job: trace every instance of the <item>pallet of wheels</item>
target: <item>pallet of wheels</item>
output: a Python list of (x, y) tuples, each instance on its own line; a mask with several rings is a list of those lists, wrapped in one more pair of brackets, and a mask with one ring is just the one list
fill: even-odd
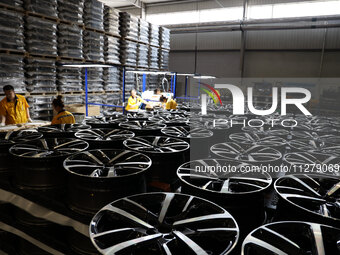
[(157, 47), (160, 47), (160, 39), (159, 41), (160, 34), (160, 27), (158, 25), (150, 24), (149, 31), (149, 39), (150, 45)]
[(229, 212), (218, 205), (198, 197), (181, 194), (156, 192), (136, 195), (123, 198), (115, 201), (102, 208), (93, 218), (90, 224), (90, 237), (97, 250), (102, 254), (107, 254), (108, 250), (112, 254), (227, 254), (231, 254), (235, 248), (239, 238), (239, 230), (238, 223)]
[(0, 4), (8, 5), (9, 6), (19, 9), (23, 9), (23, 0), (0, 0)]
[(24, 23), (23, 14), (19, 12), (16, 12), (4, 9), (0, 9), (0, 49), (3, 50), (8, 49), (6, 50), (24, 51)]
[(138, 43), (137, 54), (137, 66), (139, 67), (148, 68), (148, 57), (149, 47), (146, 45)]
[(105, 67), (103, 72), (104, 86), (104, 90), (107, 92), (119, 92), (123, 89), (122, 88), (120, 81), (120, 76), (121, 72), (120, 68), (116, 66), (111, 66), (113, 67), (106, 68)]
[(37, 92), (41, 93), (42, 92), (53, 92), (57, 91), (56, 80), (56, 67), (55, 60), (46, 59), (28, 58), (26, 61), (25, 69), (26, 73), (26, 87), (27, 91), (36, 93)]
[(58, 53), (59, 57), (63, 57), (81, 59), (83, 58), (83, 51), (82, 53), (83, 45), (83, 30), (77, 25), (58, 24)]
[(120, 52), (120, 42), (118, 38), (106, 35), (105, 34), (104, 41), (105, 39), (104, 54), (104, 59), (106, 63), (115, 64), (120, 64), (120, 56), (119, 58)]
[(84, 98), (83, 96), (75, 95), (71, 95), (65, 94), (63, 97), (63, 99), (66, 105), (75, 104), (83, 104), (84, 102)]
[(120, 42), (120, 61), (122, 65), (133, 66), (131, 67), (136, 67), (137, 63), (137, 43), (130, 41), (126, 41), (128, 40), (121, 39)]
[(84, 4), (84, 0), (58, 0), (58, 16), (60, 20), (65, 21), (70, 23), (83, 24), (83, 18)]
[(149, 37), (150, 23), (142, 19), (138, 19), (139, 21), (139, 26), (138, 41), (147, 44), (149, 44)]
[(156, 47), (150, 46), (149, 51), (149, 56), (148, 60), (149, 64), (149, 68), (155, 69), (159, 69), (159, 57), (158, 50), (160, 50)]
[(31, 54), (34, 55), (34, 54), (46, 56), (57, 56), (57, 25), (55, 22), (44, 19), (43, 19), (30, 16), (26, 17), (25, 30), (25, 35), (26, 51)]
[(83, 19), (85, 27), (94, 29), (102, 31), (104, 31), (104, 5), (103, 3), (96, 0), (85, 0), (84, 6), (84, 10)]
[[(87, 73), (88, 91), (91, 92), (103, 92), (104, 90), (103, 70), (103, 68), (99, 67), (94, 67), (96, 68), (91, 68), (87, 69)], [(82, 70), (83, 75), (84, 87), (83, 86), (85, 92), (85, 70)]]
[[(118, 106), (122, 105), (121, 93), (115, 93), (113, 94), (106, 94), (106, 104), (110, 105), (114, 105)], [(106, 116), (110, 116), (114, 115), (117, 109), (115, 108), (117, 107), (105, 107), (104, 105), (103, 110), (103, 115)]]
[[(130, 96), (130, 92), (132, 89), (136, 89), (137, 82), (136, 81), (136, 76), (135, 74), (130, 72), (126, 72), (125, 75), (125, 102), (127, 102), (127, 101)], [(122, 78), (123, 76), (122, 74), (121, 76), (121, 82), (123, 82)]]
[(32, 119), (47, 120), (51, 120), (53, 117), (53, 111), (52, 102), (54, 98), (55, 97), (49, 96), (29, 96), (31, 97), (27, 97), (27, 101), (30, 106), (30, 115)]
[(57, 0), (25, 0), (25, 7), (26, 11), (34, 13), (39, 14), (50, 17), (56, 18), (58, 17), (57, 12)]
[[(78, 91), (83, 91), (82, 77), (82, 73), (80, 68), (76, 68), (66, 67), (62, 65), (67, 63), (65, 62), (59, 62), (57, 68), (57, 79), (58, 91), (64, 92), (73, 91), (71, 92)], [(74, 61), (73, 64), (75, 64)]]
[(18, 55), (14, 55), (0, 54), (0, 86), (2, 87), (6, 85), (12, 85), (17, 93), (22, 93), (26, 92), (26, 88), (24, 70), (24, 60), (23, 56)]
[(159, 68), (163, 70), (169, 70), (169, 58), (170, 52), (166, 50), (160, 49), (159, 50), (159, 60), (158, 65), (159, 63)]
[(85, 30), (83, 33), (83, 54), (85, 59), (91, 61), (98, 61), (103, 62), (104, 60), (104, 34), (101, 34), (96, 32)]
[[(162, 84), (161, 80), (160, 82), (160, 77), (156, 75), (149, 75), (148, 78), (148, 88), (149, 90), (153, 90), (157, 88), (160, 88), (160, 84)], [(164, 89), (162, 88), (161, 88), (162, 90)]]
[(160, 43), (160, 47), (164, 49), (170, 49), (170, 30), (164, 27), (160, 27), (160, 39), (159, 37)]
[(106, 6), (104, 8), (104, 26), (105, 32), (116, 36), (119, 36), (119, 11), (116, 9)]
[(120, 36), (124, 38), (129, 39), (134, 41), (138, 41), (138, 26), (139, 22), (137, 17), (133, 16), (130, 14), (126, 12), (121, 12), (119, 13), (120, 17), (119, 16), (120, 24), (119, 28), (120, 32)]

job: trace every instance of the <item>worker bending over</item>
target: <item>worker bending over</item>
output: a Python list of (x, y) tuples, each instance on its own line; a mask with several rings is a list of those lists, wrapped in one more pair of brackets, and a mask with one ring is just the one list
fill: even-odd
[(65, 107), (61, 94), (55, 99), (53, 100), (52, 104), (53, 108), (58, 114), (55, 116), (54, 117), (51, 124), (53, 125), (60, 124), (73, 124), (75, 123), (75, 119), (72, 113), (69, 112), (64, 109)]
[(135, 89), (132, 89), (130, 93), (131, 95), (128, 100), (128, 103), (125, 109), (127, 111), (138, 110), (143, 102), (146, 106), (148, 104), (147, 102), (137, 95), (137, 93)]
[(21, 124), (29, 122), (32, 122), (29, 112), (29, 106), (24, 96), (18, 95), (14, 92), (14, 87), (10, 85), (3, 86), (3, 90), (5, 94), (5, 98), (2, 99), (0, 103), (0, 114), (1, 126), (9, 125), (14, 124)]
[(166, 97), (162, 96), (160, 97), (160, 101), (162, 104), (164, 109), (168, 110), (177, 109), (177, 104), (175, 100), (171, 99), (167, 99)]

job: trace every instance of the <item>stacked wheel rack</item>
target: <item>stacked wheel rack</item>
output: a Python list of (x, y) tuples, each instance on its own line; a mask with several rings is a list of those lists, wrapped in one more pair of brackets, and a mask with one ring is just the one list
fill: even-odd
[[(59, 67), (64, 64), (89, 64), (114, 65), (118, 70), (119, 74), (110, 74), (106, 69), (97, 71), (102, 74), (93, 89), (89, 89), (89, 99), (101, 97), (102, 102), (109, 101), (110, 105), (122, 105), (122, 98), (123, 68), (137, 69), (148, 71), (156, 71), (165, 70), (169, 67), (167, 62), (170, 45), (169, 30), (158, 28), (159, 32), (155, 38), (150, 37), (151, 24), (147, 22), (134, 17), (137, 21), (137, 36), (133, 38), (125, 37), (122, 32), (120, 23), (122, 18), (127, 13), (120, 13), (116, 10), (106, 6), (95, 0), (79, 0), (75, 1), (61, 0), (49, 2), (44, 0), (38, 1), (8, 1), (2, 0), (0, 4), (0, 10), (17, 16), (22, 19), (18, 33), (24, 34), (21, 44), (11, 45), (0, 43), (0, 57), (5, 56), (17, 58), (21, 61), (21, 69), (25, 70), (26, 77), (22, 77), (21, 86), (17, 78), (9, 79), (4, 77), (10, 77), (10, 73), (15, 71), (7, 69), (0, 75), (0, 84), (4, 85), (9, 84), (13, 85), (18, 93), (30, 98), (30, 102), (35, 102), (35, 97), (47, 97), (46, 102), (58, 95), (65, 95), (68, 99), (66, 103), (85, 103), (85, 73), (78, 70), (71, 74)], [(158, 57), (155, 64), (151, 68), (147, 59), (147, 65), (137, 66), (138, 62), (132, 65), (121, 63), (120, 51), (125, 42), (133, 43), (143, 46), (148, 52), (151, 47), (158, 50)], [(32, 25), (33, 21), (45, 23), (55, 28), (56, 42), (49, 42), (46, 35), (46, 45), (50, 43), (54, 45), (52, 51), (41, 52), (34, 44), (41, 46), (36, 40), (44, 40), (41, 29)], [(40, 118), (40, 110), (50, 106), (46, 104), (36, 110), (32, 108), (31, 112), (34, 118)], [(30, 61), (35, 61), (35, 70), (27, 69)], [(101, 57), (97, 58), (90, 52), (97, 48)], [(44, 69), (49, 69), (47, 74), (40, 68), (38, 63), (44, 63)], [(101, 37), (99, 46), (90, 43)], [(51, 119), (52, 116), (45, 113), (41, 116), (44, 119)], [(45, 76), (45, 81), (38, 80)], [(152, 42), (160, 42), (157, 44), (149, 44)], [(98, 16), (97, 10), (101, 10)], [(79, 100), (80, 94), (83, 99)], [(17, 73), (13, 75), (19, 77)]]

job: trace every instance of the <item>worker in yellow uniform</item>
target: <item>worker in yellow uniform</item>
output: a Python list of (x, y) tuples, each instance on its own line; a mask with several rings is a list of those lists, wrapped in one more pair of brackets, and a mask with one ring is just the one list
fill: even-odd
[(29, 106), (24, 96), (18, 95), (14, 92), (14, 87), (10, 85), (3, 86), (3, 90), (5, 94), (5, 98), (1, 100), (0, 105), (0, 121), (1, 126), (9, 125), (14, 124), (21, 124), (29, 122), (32, 122), (29, 112)]
[(171, 99), (167, 99), (166, 97), (162, 96), (160, 97), (160, 101), (163, 105), (163, 108), (167, 110), (172, 110), (173, 108), (173, 110), (177, 109), (177, 102), (175, 100)]
[(149, 104), (147, 102), (137, 95), (137, 93), (135, 89), (132, 89), (130, 93), (131, 95), (128, 100), (128, 104), (126, 106), (125, 110), (127, 111), (138, 110), (141, 104), (144, 103), (145, 105)]
[(51, 124), (53, 125), (62, 124), (73, 124), (75, 123), (75, 119), (72, 113), (69, 112), (64, 109), (65, 107), (61, 94), (55, 99), (53, 100), (52, 104), (53, 108), (58, 114), (55, 116), (54, 117)]

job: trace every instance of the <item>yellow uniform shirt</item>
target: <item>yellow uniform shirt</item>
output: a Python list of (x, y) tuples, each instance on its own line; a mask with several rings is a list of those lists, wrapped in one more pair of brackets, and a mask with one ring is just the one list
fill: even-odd
[(139, 106), (139, 103), (143, 102), (143, 101), (140, 97), (136, 96), (136, 98), (133, 98), (131, 95), (129, 99), (128, 98), (128, 103), (125, 109), (128, 111), (133, 110), (138, 110)]
[(171, 99), (166, 103), (166, 110), (177, 109), (177, 104), (175, 100)]
[(75, 123), (75, 119), (72, 113), (71, 113), (67, 111), (61, 111), (63, 112), (59, 112), (58, 115), (54, 116), (54, 117), (51, 124), (53, 125), (60, 124), (73, 124)]
[(18, 95), (16, 95), (16, 97), (12, 102), (8, 102), (6, 97), (0, 101), (0, 115), (5, 116), (6, 120), (5, 125), (26, 123), (28, 121), (27, 114), (27, 108), (29, 108), (29, 106), (24, 96)]

